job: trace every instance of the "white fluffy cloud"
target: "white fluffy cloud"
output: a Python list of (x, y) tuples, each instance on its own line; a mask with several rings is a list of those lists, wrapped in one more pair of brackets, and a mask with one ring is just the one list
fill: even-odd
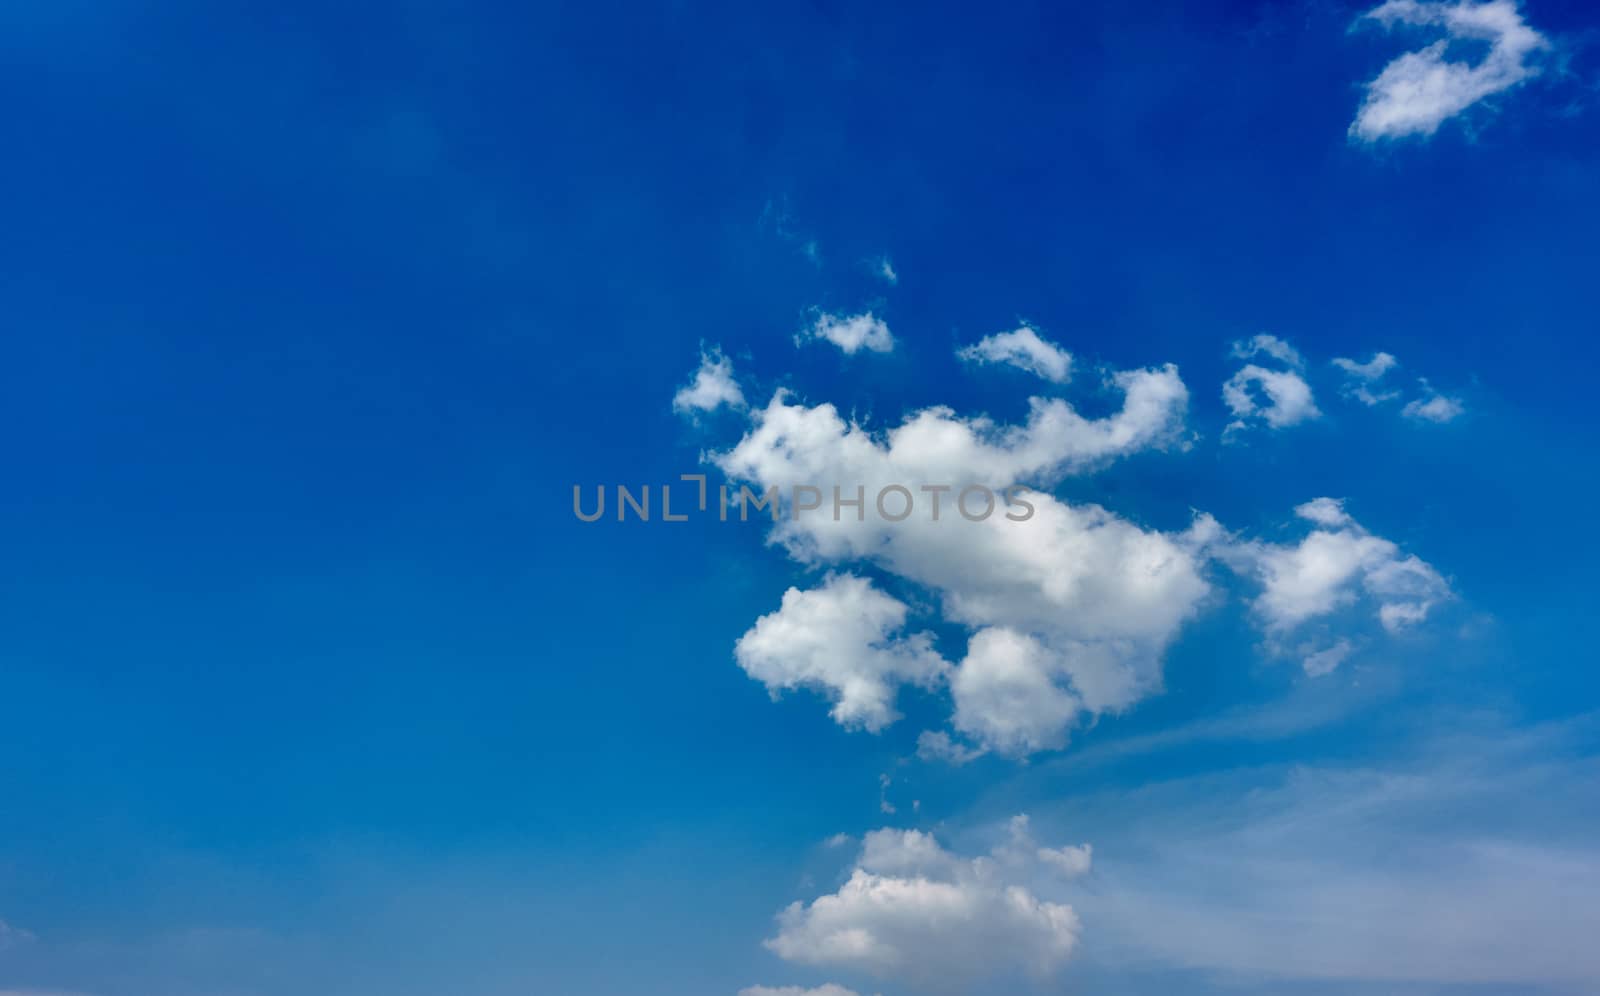
[[(1064, 401), (1035, 399), (1025, 425), (1003, 427), (936, 408), (916, 413), (881, 438), (841, 419), (831, 404), (806, 408), (779, 394), (765, 410), (752, 413), (753, 427), (737, 445), (713, 460), (733, 480), (786, 491), (804, 484), (829, 492), (837, 484), (848, 499), (862, 488), (868, 503), (889, 484), (916, 492), (920, 510), (905, 521), (890, 523), (875, 515), (812, 513), (775, 524), (772, 538), (801, 562), (830, 565), (869, 561), (936, 594), (945, 619), (972, 630), (972, 644), (951, 681), (961, 727), (983, 747), (1016, 753), (1058, 742), (1077, 713), (1122, 709), (1160, 686), (1162, 652), (1209, 591), (1199, 560), (1182, 537), (1144, 529), (1094, 505), (1073, 506), (1045, 494), (1029, 493), (1033, 516), (1019, 523), (997, 513), (981, 521), (964, 520), (952, 507), (964, 487), (980, 483), (998, 490), (1017, 481), (1050, 481), (1122, 454), (1172, 441), (1181, 426), (1188, 395), (1174, 368), (1118, 373), (1111, 382), (1125, 394), (1121, 411), (1101, 419), (1085, 419)], [(942, 518), (934, 522), (923, 486), (944, 486)], [(1018, 694), (1036, 711), (1023, 723), (1004, 715)]]
[(1271, 369), (1249, 362), (1225, 382), (1222, 389), (1222, 397), (1235, 419), (1226, 427), (1225, 436), (1230, 436), (1255, 424), (1264, 424), (1273, 429), (1285, 428), (1320, 416), (1310, 386), (1297, 371), (1304, 367), (1303, 357), (1288, 342), (1273, 335), (1263, 333), (1234, 343), (1231, 352), (1234, 357), (1248, 361), (1262, 355), (1293, 369), (1289, 370)]
[[(1025, 972), (1045, 977), (1063, 966), (1077, 947), (1080, 925), (1071, 906), (1035, 895), (1041, 864), (1058, 869), (1063, 863), (1076, 876), (1078, 848), (1045, 849), (1032, 842), (1025, 816), (1013, 821), (1007, 841), (988, 855), (965, 859), (944, 849), (931, 835), (913, 830), (882, 829), (868, 834), (847, 881), (838, 890), (807, 903), (795, 902), (778, 916), (778, 933), (766, 942), (769, 949), (789, 961), (863, 971), (877, 977), (946, 984)], [(1089, 851), (1081, 849), (1085, 866)]]
[[(1391, 633), (1423, 620), (1434, 606), (1451, 596), (1447, 581), (1430, 565), (1413, 555), (1402, 555), (1395, 543), (1367, 532), (1345, 512), (1340, 501), (1321, 497), (1296, 508), (1297, 515), (1317, 526), (1296, 545), (1244, 542), (1218, 547), (1219, 556), (1259, 580), (1263, 589), (1252, 605), (1270, 632), (1283, 634), (1306, 622), (1354, 604), (1364, 593), (1376, 604), (1378, 620)], [(1343, 654), (1306, 660), (1307, 671), (1336, 666)]]
[(752, 677), (762, 682), (774, 696), (785, 690), (804, 687), (822, 690), (833, 702), (832, 717), (842, 725), (877, 731), (899, 717), (894, 705), (898, 685), (907, 683), (930, 688), (943, 680), (950, 667), (933, 649), (929, 634), (896, 635), (905, 625), (907, 607), (859, 576), (831, 574), (820, 587), (807, 591), (791, 588), (785, 593), (779, 610), (761, 618), (735, 645), (737, 663)]
[[(1295, 372), (1272, 370), (1248, 363), (1233, 375), (1223, 386), (1222, 397), (1235, 418), (1227, 427), (1230, 434), (1256, 423), (1264, 423), (1272, 429), (1285, 428), (1320, 416), (1311, 388), (1303, 378)], [(1264, 397), (1264, 402), (1251, 389), (1256, 387)]]
[(1070, 723), (1083, 708), (1083, 702), (1069, 690), (1071, 683), (1064, 656), (1047, 648), (1040, 640), (1005, 627), (988, 627), (974, 634), (952, 685), (955, 706), (954, 725), (961, 732), (995, 750), (1014, 755), (1061, 747)]
[(674, 397), (672, 404), (674, 411), (686, 414), (714, 410), (726, 404), (736, 408), (744, 408), (745, 400), (741, 389), (734, 378), (731, 361), (714, 347), (702, 353), (701, 363), (690, 383), (679, 390)]
[(1395, 399), (1400, 395), (1398, 391), (1383, 391), (1379, 383), (1391, 369), (1399, 365), (1393, 354), (1381, 351), (1375, 353), (1365, 364), (1346, 358), (1336, 358), (1331, 362), (1346, 373), (1346, 381), (1342, 391), (1345, 396), (1353, 398), (1368, 406), (1373, 406)]
[[(1120, 410), (1087, 419), (1065, 400), (1033, 398), (1025, 421), (1007, 426), (938, 407), (911, 413), (885, 432), (846, 421), (831, 404), (806, 405), (780, 390), (765, 408), (748, 410), (749, 427), (735, 445), (707, 457), (734, 485), (779, 498), (769, 540), (802, 564), (846, 573), (868, 564), (929, 595), (941, 621), (965, 632), (966, 653), (945, 659), (926, 632), (906, 633), (909, 608), (855, 573), (832, 574), (813, 591), (788, 590), (778, 610), (758, 620), (735, 647), (738, 664), (773, 692), (806, 687), (826, 694), (841, 725), (877, 732), (897, 718), (896, 697), (902, 684), (950, 691), (951, 730), (924, 732), (917, 749), (923, 759), (963, 764), (988, 751), (1016, 757), (1061, 747), (1083, 718), (1118, 712), (1161, 688), (1164, 652), (1214, 592), (1207, 574), (1216, 559), (1262, 586), (1252, 605), (1279, 653), (1296, 644), (1307, 672), (1326, 674), (1353, 651), (1326, 631), (1289, 639), (1296, 628), (1367, 598), (1384, 628), (1394, 632), (1424, 619), (1451, 591), (1436, 569), (1355, 523), (1337, 500), (1316, 498), (1295, 511), (1315, 528), (1297, 544), (1239, 541), (1206, 514), (1178, 533), (1139, 526), (1097, 505), (1068, 503), (1043, 490), (1005, 494), (1012, 485), (1046, 488), (1123, 455), (1181, 442), (1188, 392), (1173, 366), (1115, 373), (1106, 383), (1123, 394)], [(1235, 347), (1239, 354), (1298, 364), (1300, 356), (1281, 339), (1259, 336)], [(970, 487), (999, 499), (987, 517), (968, 518), (964, 499)], [(1315, 411), (1308, 394), (1300, 403), (1279, 391), (1274, 407)], [(1389, 364), (1380, 354), (1359, 369), (1378, 377)], [(815, 504), (799, 510), (801, 488)]]
[(796, 336), (796, 345), (818, 339), (830, 342), (847, 354), (853, 354), (863, 349), (875, 352), (888, 352), (892, 350), (895, 342), (886, 323), (868, 312), (851, 316), (840, 316), (828, 313), (819, 313), (812, 324)]
[[(845, 423), (831, 403), (811, 407), (794, 403), (781, 391), (764, 410), (752, 413), (753, 427), (735, 448), (716, 457), (716, 463), (732, 477), (783, 488), (796, 484), (865, 486), (869, 496), (891, 483), (904, 486), (985, 484), (994, 488), (1051, 481), (1129, 453), (1175, 442), (1182, 427), (1189, 393), (1172, 365), (1161, 368), (1121, 372), (1113, 376), (1110, 384), (1124, 395), (1122, 410), (1101, 419), (1086, 419), (1064, 400), (1033, 398), (1025, 425), (999, 426), (985, 418), (961, 418), (948, 408), (936, 407), (912, 414), (881, 440), (858, 425)], [(840, 534), (859, 533), (846, 528)]]
[[(1515, 0), (1439, 2), (1435, 0), (1389, 0), (1362, 17), (1390, 29), (1400, 26), (1432, 28), (1443, 32), (1445, 37), (1419, 50), (1408, 52), (1389, 63), (1367, 86), (1365, 98), (1350, 129), (1351, 136), (1367, 141), (1432, 135), (1443, 122), (1488, 97), (1517, 85), (1539, 72), (1532, 58), (1549, 45), (1547, 39), (1525, 22)], [(1456, 46), (1471, 42), (1487, 44), (1487, 51), (1474, 63), (1450, 59)]]
[(1054, 383), (1066, 383), (1071, 377), (1072, 359), (1070, 353), (1055, 344), (1043, 339), (1033, 328), (1024, 325), (1013, 331), (986, 336), (974, 345), (958, 350), (959, 357), (970, 362), (1008, 364), (1029, 372)]

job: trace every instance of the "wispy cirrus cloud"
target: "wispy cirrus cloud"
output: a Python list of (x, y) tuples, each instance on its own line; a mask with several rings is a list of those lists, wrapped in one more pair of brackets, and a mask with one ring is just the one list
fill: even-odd
[(1096, 888), (1074, 901), (1097, 956), (1109, 962), (1228, 977), (1275, 992), (1299, 983), (1340, 983), (1351, 993), (1413, 991), (1403, 987), (1479, 986), (1485, 991), (1591, 992), (1600, 984), (1600, 956), (1586, 940), (1600, 929), (1600, 849), (1581, 830), (1600, 816), (1593, 794), (1572, 791), (1600, 775), (1594, 715), (1517, 730), (1492, 717), (1430, 715), (1421, 741), (1373, 765), (1306, 764), (1204, 775), (1079, 799), (1072, 812), (1095, 813), (1112, 825), (1135, 829), (1096, 850)]

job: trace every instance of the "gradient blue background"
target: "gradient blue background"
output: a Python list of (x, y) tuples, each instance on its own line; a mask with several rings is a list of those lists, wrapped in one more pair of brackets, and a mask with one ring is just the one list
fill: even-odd
[[(773, 702), (732, 664), (731, 644), (795, 577), (753, 526), (579, 524), (570, 515), (570, 485), (670, 481), (728, 438), (686, 427), (668, 408), (705, 342), (719, 342), (762, 390), (781, 384), (885, 424), (930, 402), (1012, 418), (1026, 405), (1022, 378), (968, 376), (951, 350), (1027, 318), (1091, 365), (1177, 363), (1193, 394), (1191, 425), (1215, 442), (1232, 339), (1271, 330), (1318, 359), (1386, 350), (1467, 402), (1469, 416), (1445, 428), (1397, 427), (1393, 414), (1329, 404), (1324, 422), (1243, 448), (1138, 457), (1063, 490), (1168, 529), (1199, 507), (1270, 536), (1293, 504), (1321, 494), (1348, 495), (1357, 518), (1448, 573), (1480, 635), (1404, 662), (1388, 704), (1291, 744), (1189, 751), (1155, 769), (1112, 767), (1048, 786), (1056, 794), (1262, 760), (1360, 756), (1441, 709), (1495, 708), (1529, 723), (1596, 705), (1593, 523), (1600, 132), (1587, 47), (1479, 130), (1373, 150), (1346, 139), (1361, 84), (1398, 52), (1394, 41), (1345, 30), (1360, 8), (1341, 4), (842, 5), (90, 3), (0, 4), (0, 78), (7, 114), (0, 192), (0, 918), (36, 936), (0, 952), (0, 987), (136, 996), (237, 993), (725, 993), (785, 974), (760, 944), (777, 909), (802, 894), (819, 839), (878, 825), (878, 775), (893, 770), (931, 819), (955, 816), (1013, 766), (901, 772), (917, 723), (875, 738), (839, 731), (808, 695)], [(1225, 610), (1191, 628), (1169, 658), (1168, 693), (1078, 738), (1110, 742), (1283, 694), (1300, 677), (1260, 659), (1248, 622)], [(871, 307), (888, 320), (903, 348), (871, 359), (791, 346), (808, 308)], [(1528, 17), (1547, 32), (1593, 37), (1594, 12), (1582, 3), (1528, 0)], [(888, 288), (866, 262), (885, 253), (902, 278)]]

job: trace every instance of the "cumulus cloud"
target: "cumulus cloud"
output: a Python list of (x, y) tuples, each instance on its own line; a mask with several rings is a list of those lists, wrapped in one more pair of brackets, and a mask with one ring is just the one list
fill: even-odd
[(1425, 393), (1424, 397), (1410, 401), (1402, 408), (1402, 415), (1413, 420), (1431, 422), (1438, 424), (1450, 422), (1465, 413), (1465, 406), (1459, 399), (1445, 396), (1434, 390), (1425, 379), (1420, 382)]
[[(1086, 419), (1064, 400), (1033, 398), (1025, 424), (1000, 426), (983, 417), (962, 418), (948, 408), (936, 407), (913, 413), (881, 440), (858, 425), (844, 422), (833, 405), (804, 406), (780, 391), (764, 410), (752, 413), (753, 427), (733, 449), (714, 458), (718, 466), (732, 477), (786, 489), (795, 484), (864, 484), (870, 496), (886, 485), (985, 485), (997, 487), (1054, 480), (1143, 449), (1165, 446), (1178, 440), (1189, 395), (1174, 366), (1122, 372), (1112, 376), (1110, 385), (1123, 394), (1122, 410), (1101, 419)], [(854, 516), (846, 516), (846, 526), (815, 536), (819, 540), (854, 540), (863, 531), (850, 528)]]
[[(1515, 0), (1439, 2), (1435, 0), (1388, 0), (1361, 18), (1391, 30), (1401, 25), (1443, 31), (1443, 39), (1394, 59), (1367, 85), (1364, 100), (1350, 129), (1351, 136), (1367, 142), (1433, 134), (1442, 123), (1488, 97), (1510, 89), (1537, 74), (1536, 55), (1550, 46), (1548, 40), (1525, 22)], [(1463, 43), (1486, 43), (1488, 51), (1473, 63), (1450, 58)]]
[(746, 403), (741, 389), (734, 377), (731, 361), (714, 347), (703, 352), (700, 365), (689, 384), (680, 389), (673, 398), (673, 410), (683, 414), (711, 411), (725, 405), (742, 409)]
[(1023, 326), (1013, 331), (1000, 333), (985, 337), (975, 344), (958, 350), (957, 355), (968, 362), (1009, 364), (1055, 383), (1066, 383), (1071, 377), (1072, 361), (1071, 354), (1055, 344), (1045, 340), (1031, 327)]
[(1023, 754), (1063, 746), (1068, 727), (1084, 705), (1070, 690), (1070, 675), (1064, 655), (1049, 650), (1041, 640), (1003, 626), (983, 628), (972, 637), (967, 653), (952, 683), (956, 728), (981, 743), (1002, 753)]
[[(1142, 528), (1094, 505), (1072, 505), (1040, 492), (1025, 495), (1034, 512), (1023, 522), (999, 514), (968, 522), (951, 508), (966, 487), (981, 484), (999, 489), (1018, 481), (1048, 481), (1136, 450), (1168, 443), (1181, 427), (1188, 394), (1173, 367), (1119, 373), (1111, 381), (1125, 396), (1122, 410), (1100, 419), (1085, 419), (1064, 401), (1033, 399), (1026, 424), (1000, 427), (984, 419), (963, 419), (943, 407), (915, 413), (882, 437), (844, 421), (830, 404), (807, 408), (779, 394), (764, 411), (752, 412), (752, 427), (737, 445), (712, 459), (731, 479), (787, 492), (796, 485), (841, 485), (847, 497), (873, 496), (889, 485), (907, 486), (925, 504), (940, 495), (920, 492), (922, 486), (948, 487), (939, 521), (924, 510), (899, 523), (855, 514), (786, 517), (774, 525), (771, 538), (801, 562), (832, 565), (868, 561), (937, 595), (944, 619), (973, 631), (967, 654), (951, 678), (960, 725), (981, 747), (1018, 753), (1057, 742), (1077, 711), (1120, 710), (1160, 686), (1161, 653), (1209, 591), (1198, 556), (1182, 537)], [(1022, 718), (1002, 715), (1018, 695), (1035, 711)]]
[[(1320, 416), (1311, 388), (1303, 378), (1295, 372), (1272, 370), (1249, 363), (1235, 373), (1223, 386), (1222, 397), (1235, 418), (1226, 428), (1229, 434), (1245, 429), (1251, 425), (1263, 423), (1273, 429), (1285, 428)], [(1259, 390), (1264, 399), (1256, 394), (1253, 388)]]
[[(1283, 634), (1306, 622), (1356, 603), (1363, 594), (1376, 604), (1378, 620), (1391, 633), (1423, 620), (1434, 606), (1451, 596), (1449, 585), (1435, 568), (1413, 555), (1402, 555), (1396, 543), (1367, 532), (1344, 511), (1341, 501), (1320, 497), (1296, 508), (1297, 515), (1317, 526), (1297, 544), (1241, 542), (1217, 548), (1220, 556), (1236, 568), (1257, 577), (1263, 588), (1252, 607), (1271, 633)], [(1306, 662), (1307, 669), (1336, 666), (1346, 653)]]
[(786, 690), (805, 687), (820, 690), (833, 701), (831, 715), (840, 725), (878, 731), (899, 717), (894, 705), (898, 686), (906, 683), (930, 688), (944, 679), (950, 666), (933, 648), (930, 634), (897, 635), (906, 622), (907, 606), (879, 590), (866, 578), (846, 574), (829, 576), (820, 587), (807, 591), (789, 588), (778, 611), (762, 617), (736, 644), (735, 655), (740, 666), (752, 677), (762, 682), (774, 696)]
[(1261, 354), (1297, 369), (1303, 368), (1304, 362), (1301, 354), (1286, 341), (1274, 335), (1262, 333), (1245, 340), (1236, 341), (1232, 346), (1231, 353), (1235, 358), (1249, 360)]
[[(1015, 757), (1061, 748), (1084, 719), (1122, 711), (1161, 688), (1165, 651), (1214, 593), (1208, 574), (1218, 559), (1261, 587), (1251, 604), (1277, 653), (1295, 647), (1308, 673), (1328, 673), (1354, 651), (1334, 633), (1295, 634), (1297, 628), (1366, 599), (1383, 628), (1394, 632), (1421, 621), (1452, 593), (1437, 569), (1356, 523), (1335, 498), (1316, 498), (1295, 510), (1313, 529), (1295, 544), (1239, 540), (1208, 515), (1197, 514), (1186, 530), (1166, 532), (1131, 522), (1098, 505), (1067, 502), (1042, 489), (1126, 455), (1180, 442), (1189, 395), (1174, 366), (1114, 373), (1106, 383), (1122, 395), (1122, 407), (1098, 418), (1086, 418), (1064, 399), (1031, 398), (1026, 419), (1007, 425), (937, 407), (910, 413), (885, 432), (845, 420), (831, 404), (808, 405), (779, 390), (765, 408), (748, 410), (749, 426), (735, 445), (706, 457), (735, 486), (775, 499), (770, 541), (803, 565), (840, 572), (876, 569), (930, 596), (929, 612), (966, 638), (965, 654), (942, 656), (927, 633), (906, 633), (908, 607), (855, 573), (832, 573), (819, 589), (787, 591), (779, 610), (761, 618), (735, 647), (739, 665), (773, 692), (809, 687), (829, 697), (836, 722), (876, 733), (897, 718), (896, 697), (902, 685), (949, 691), (950, 728), (923, 732), (916, 751), (921, 759), (963, 764), (988, 751)], [(1259, 336), (1235, 348), (1244, 355), (1299, 363), (1299, 355), (1275, 337)], [(1019, 504), (989, 505), (993, 513), (969, 518), (965, 497), (972, 489)], [(873, 501), (899, 488), (890, 506), (909, 515), (893, 520)], [(800, 515), (799, 489), (812, 491), (812, 511)], [(1378, 374), (1388, 365), (1380, 356), (1356, 367)]]
[(949, 852), (931, 835), (914, 830), (883, 829), (868, 834), (847, 881), (833, 893), (792, 905), (778, 915), (778, 931), (765, 945), (785, 960), (862, 971), (877, 977), (944, 985), (1024, 973), (1047, 977), (1065, 964), (1077, 947), (1080, 925), (1071, 906), (1039, 897), (1031, 880), (1037, 875), (1044, 850), (1031, 842), (1025, 817), (1012, 823), (1009, 839), (991, 854), (968, 859)]
[(1336, 358), (1331, 362), (1346, 373), (1346, 380), (1341, 392), (1347, 397), (1353, 398), (1368, 406), (1374, 406), (1399, 397), (1399, 391), (1382, 391), (1379, 383), (1390, 370), (1398, 366), (1398, 362), (1392, 354), (1380, 351), (1373, 354), (1372, 358), (1365, 363), (1359, 363), (1349, 358)]
[(1310, 386), (1297, 371), (1304, 367), (1303, 357), (1288, 342), (1273, 335), (1264, 333), (1233, 343), (1230, 353), (1236, 358), (1248, 361), (1258, 357), (1266, 357), (1292, 369), (1287, 370), (1271, 369), (1252, 362), (1245, 365), (1224, 383), (1221, 396), (1235, 418), (1226, 428), (1225, 437), (1230, 437), (1254, 424), (1264, 424), (1273, 429), (1284, 428), (1320, 416)]
[(847, 354), (854, 354), (862, 349), (885, 353), (891, 351), (894, 345), (894, 340), (886, 323), (869, 312), (850, 316), (840, 316), (827, 313), (818, 313), (812, 325), (795, 336), (796, 345), (818, 339), (830, 342)]

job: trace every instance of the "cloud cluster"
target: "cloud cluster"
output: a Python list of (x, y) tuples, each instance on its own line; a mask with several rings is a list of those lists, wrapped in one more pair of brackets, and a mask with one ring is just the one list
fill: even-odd
[[(1189, 394), (1173, 366), (1112, 373), (1105, 384), (1122, 395), (1122, 407), (1097, 419), (1083, 416), (1064, 398), (1031, 398), (1026, 419), (1010, 426), (936, 407), (913, 412), (885, 432), (845, 420), (831, 404), (808, 405), (779, 390), (765, 408), (747, 410), (748, 427), (735, 445), (707, 457), (732, 483), (787, 497), (810, 487), (834, 513), (777, 515), (768, 538), (801, 564), (830, 571), (820, 585), (787, 590), (778, 609), (760, 618), (735, 646), (738, 665), (775, 695), (796, 688), (816, 689), (831, 701), (833, 719), (849, 728), (878, 732), (899, 717), (895, 699), (904, 684), (949, 693), (950, 730), (926, 732), (917, 747), (922, 758), (963, 765), (987, 751), (1015, 757), (1060, 748), (1083, 718), (1124, 710), (1161, 688), (1164, 652), (1213, 594), (1212, 567), (1219, 560), (1260, 590), (1251, 603), (1274, 651), (1299, 653), (1309, 674), (1328, 674), (1355, 651), (1356, 644), (1299, 628), (1367, 599), (1383, 628), (1393, 633), (1424, 619), (1451, 591), (1435, 568), (1354, 522), (1336, 500), (1319, 497), (1295, 510), (1313, 529), (1295, 544), (1236, 538), (1208, 515), (1198, 514), (1186, 530), (1168, 532), (1136, 524), (1098, 505), (1067, 502), (1044, 490), (1028, 490), (1021, 496), (1031, 514), (1023, 521), (997, 514), (975, 521), (958, 512), (966, 489), (1046, 488), (1119, 457), (1181, 442)], [(929, 632), (905, 632), (909, 608), (862, 573), (866, 567), (932, 598), (942, 621), (965, 632), (965, 652), (941, 654)], [(893, 520), (849, 504), (901, 488), (943, 512)], [(1237, 356), (1301, 368), (1304, 359), (1286, 341), (1263, 334), (1234, 345)], [(1364, 364), (1344, 360), (1339, 365), (1364, 383), (1382, 376), (1394, 359), (1381, 352)], [(1261, 416), (1269, 424), (1296, 405), (1281, 394)]]
[(1087, 873), (1091, 859), (1088, 847), (1046, 848), (1032, 840), (1026, 816), (1012, 820), (1006, 840), (988, 854), (968, 859), (947, 851), (932, 835), (914, 830), (883, 829), (867, 834), (849, 878), (834, 892), (805, 903), (796, 902), (778, 915), (778, 931), (765, 945), (785, 960), (941, 985), (1006, 975), (1021, 967), (1039, 977), (1051, 974), (1065, 964), (1076, 949), (1081, 925), (1071, 906), (1035, 894), (1045, 871), (1059, 882)]
[[(1362, 17), (1391, 30), (1401, 26), (1431, 28), (1443, 32), (1445, 38), (1394, 59), (1367, 85), (1364, 100), (1350, 129), (1351, 136), (1367, 142), (1433, 134), (1443, 122), (1491, 96), (1510, 89), (1538, 73), (1534, 57), (1549, 46), (1548, 40), (1525, 22), (1515, 0), (1455, 0), (1389, 0)], [(1475, 64), (1450, 58), (1463, 43), (1484, 43), (1488, 50)]]
[(977, 343), (959, 350), (957, 355), (964, 360), (976, 363), (994, 363), (1011, 365), (1054, 383), (1066, 383), (1071, 379), (1072, 357), (1067, 351), (1039, 336), (1036, 330), (1025, 325), (1013, 331), (986, 336)]
[[(1392, 354), (1380, 351), (1364, 364), (1347, 358), (1336, 358), (1331, 362), (1345, 373), (1345, 383), (1340, 393), (1370, 407), (1400, 398), (1400, 390), (1384, 390), (1382, 384), (1386, 374), (1400, 364)], [(1460, 399), (1443, 395), (1436, 391), (1425, 378), (1418, 378), (1423, 395), (1406, 403), (1401, 410), (1402, 416), (1417, 421), (1444, 423), (1454, 420), (1465, 412), (1465, 405)]]
[[(776, 523), (771, 538), (804, 563), (838, 566), (866, 561), (937, 595), (945, 619), (973, 630), (966, 656), (949, 675), (959, 726), (983, 747), (1017, 753), (1059, 745), (1076, 714), (1123, 708), (1160, 685), (1160, 654), (1209, 591), (1198, 559), (1181, 538), (1145, 529), (1094, 505), (1072, 505), (1045, 494), (1028, 494), (1035, 513), (1023, 523), (996, 516), (972, 523), (947, 511), (938, 522), (922, 515), (896, 524), (877, 518), (803, 516)], [(1123, 409), (1101, 419), (1085, 419), (1064, 401), (1035, 399), (1025, 425), (1004, 427), (937, 408), (915, 413), (881, 438), (841, 419), (831, 405), (803, 406), (779, 394), (765, 410), (752, 413), (752, 426), (737, 446), (712, 458), (731, 479), (787, 491), (795, 485), (841, 483), (873, 494), (888, 485), (948, 487), (947, 504), (967, 485), (1052, 480), (1123, 454), (1169, 442), (1181, 426), (1188, 395), (1175, 368), (1118, 373), (1111, 381), (1124, 395)], [(883, 662), (905, 658), (880, 627), (893, 619), (883, 616), (848, 637), (873, 651), (869, 672), (884, 677), (903, 673)], [(797, 647), (832, 646), (833, 637), (800, 634), (804, 593), (791, 592), (781, 613), (786, 641)], [(773, 680), (793, 680), (801, 672), (822, 685), (821, 667), (797, 667), (774, 650), (761, 657), (763, 673)], [(880, 690), (852, 664), (848, 683), (832, 668), (828, 677), (842, 699), (845, 684), (861, 690), (860, 702), (881, 702)], [(741, 642), (741, 663), (757, 660), (746, 651), (762, 643), (758, 627)], [(876, 721), (887, 713), (865, 706), (856, 716)], [(1014, 714), (1019, 700), (1030, 708), (1025, 719)], [(936, 674), (931, 663), (918, 674)]]

